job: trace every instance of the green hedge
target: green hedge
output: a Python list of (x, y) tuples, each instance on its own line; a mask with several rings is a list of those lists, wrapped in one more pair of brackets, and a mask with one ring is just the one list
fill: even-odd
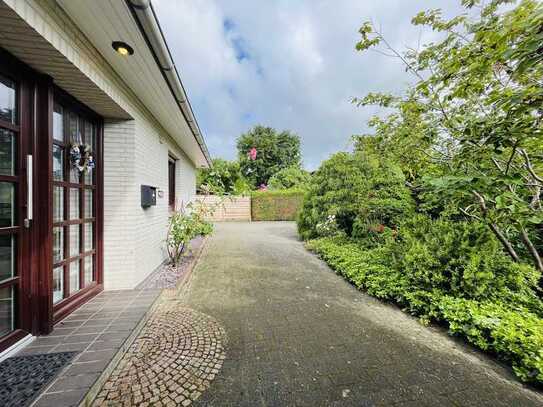
[(391, 245), (381, 245), (375, 248), (363, 248), (358, 242), (340, 237), (331, 237), (312, 240), (307, 243), (308, 248), (318, 254), (331, 268), (358, 287), (373, 296), (396, 303), (412, 314), (420, 317), (422, 322), (438, 321), (448, 325), (450, 334), (461, 336), (476, 347), (494, 354), (511, 365), (515, 373), (522, 381), (543, 384), (543, 323), (541, 302), (530, 294), (511, 290), (509, 296), (488, 296), (488, 298), (465, 298), (438, 288), (415, 286), (407, 271), (400, 268), (392, 258), (398, 255), (391, 249)]
[(251, 213), (253, 221), (293, 221), (295, 220), (303, 202), (304, 192), (299, 190), (278, 190), (276, 191), (262, 191), (254, 192), (251, 197)]

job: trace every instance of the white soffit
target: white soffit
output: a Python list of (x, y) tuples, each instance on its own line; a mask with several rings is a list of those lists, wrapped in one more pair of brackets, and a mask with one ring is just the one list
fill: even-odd
[[(190, 159), (198, 166), (206, 166), (207, 162), (205, 157), (170, 90), (129, 9), (124, 0), (57, 0), (65, 11), (138, 98), (160, 123), (163, 127), (181, 147)], [(124, 41), (134, 49), (134, 55), (123, 57), (114, 51), (111, 44), (114, 41)]]
[[(33, 10), (24, 2), (10, 2), (10, 6), (0, 0), (0, 46), (37, 71), (52, 77), (57, 85), (74, 96), (102, 116), (127, 119), (131, 116), (109, 95), (77, 67), (75, 62), (61, 52), (37, 30), (46, 30), (45, 25), (40, 24), (36, 27), (30, 25), (24, 18), (31, 18)], [(31, 20), (36, 23), (37, 18)]]

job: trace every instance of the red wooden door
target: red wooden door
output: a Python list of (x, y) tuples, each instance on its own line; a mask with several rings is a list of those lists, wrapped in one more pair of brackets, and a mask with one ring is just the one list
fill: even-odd
[(30, 230), (32, 214), (31, 193), (28, 188), (28, 183), (32, 178), (32, 158), (29, 154), (30, 134), (29, 118), (30, 110), (30, 90), (28, 85), (15, 68), (4, 62), (0, 66), (0, 351), (4, 349), (31, 331), (31, 320), (28, 303), (30, 288)]

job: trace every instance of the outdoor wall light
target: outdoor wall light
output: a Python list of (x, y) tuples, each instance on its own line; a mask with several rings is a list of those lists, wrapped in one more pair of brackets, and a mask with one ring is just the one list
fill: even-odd
[(132, 47), (126, 43), (121, 41), (114, 41), (113, 43), (112, 41), (112, 46), (115, 51), (121, 55), (124, 56), (133, 55), (134, 51)]

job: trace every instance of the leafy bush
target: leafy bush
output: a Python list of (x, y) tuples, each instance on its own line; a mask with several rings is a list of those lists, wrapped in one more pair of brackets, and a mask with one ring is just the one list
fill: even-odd
[(308, 183), (310, 179), (310, 174), (306, 171), (298, 166), (292, 166), (281, 170), (276, 173), (269, 179), (268, 186), (271, 190), (279, 190), (296, 188), (301, 189), (305, 188)]
[(291, 221), (295, 220), (303, 202), (304, 192), (299, 190), (294, 189), (292, 190), (264, 191), (253, 192), (251, 198), (251, 216), (253, 221)]
[[(427, 322), (431, 320), (448, 323), (450, 334), (463, 336), (472, 344), (486, 351), (494, 352), (501, 358), (510, 362), (516, 375), (523, 381), (543, 383), (543, 305), (533, 290), (537, 274), (533, 268), (512, 262), (500, 251), (490, 251), (478, 257), (475, 249), (461, 244), (458, 253), (449, 253), (450, 260), (438, 265), (444, 258), (441, 254), (453, 249), (456, 240), (468, 234), (477, 234), (467, 225), (461, 225), (458, 231), (453, 231), (454, 226), (445, 222), (439, 226), (445, 234), (442, 238), (422, 238), (422, 242), (416, 248), (414, 238), (424, 236), (424, 230), (432, 221), (419, 219), (418, 229), (414, 232), (405, 232), (406, 225), (401, 227), (398, 238), (387, 237), (384, 244), (368, 249), (358, 241), (339, 236), (310, 240), (306, 246), (315, 252), (337, 272), (359, 288), (378, 298), (395, 302)], [(474, 277), (474, 263), (484, 263), (482, 275)], [(440, 245), (448, 246), (436, 255), (437, 260), (433, 261), (431, 249), (435, 249)], [(446, 283), (448, 276), (455, 284)], [(403, 257), (399, 257), (403, 250), (408, 250)], [(482, 287), (478, 289), (476, 281), (481, 283)], [(416, 266), (417, 259), (422, 262)], [(491, 242), (492, 247), (498, 243)]]
[(543, 320), (540, 316), (518, 307), (511, 308), (510, 304), (505, 304), (489, 302), (480, 302), (450, 297), (443, 297), (440, 301), (439, 307), (442, 319), (448, 321), (450, 333), (464, 336), (469, 342), (482, 349), (494, 352), (501, 358), (510, 362), (516, 375), (524, 382), (543, 383)]
[(364, 173), (359, 163), (352, 154), (344, 153), (338, 153), (322, 163), (320, 167), (313, 175), (306, 194), (301, 212), (298, 221), (298, 230), (304, 239), (318, 237), (317, 225), (330, 216), (334, 216), (340, 229), (350, 233), (358, 212), (361, 196), (365, 191)]
[(247, 190), (247, 182), (243, 177), (240, 171), (240, 167), (238, 161), (229, 161), (218, 158), (212, 159), (212, 166), (209, 168), (199, 169), (197, 172), (197, 187), (198, 191), (206, 193), (212, 193), (217, 195), (230, 194), (236, 194), (240, 191)]
[(188, 204), (187, 208), (190, 212), (182, 211), (174, 212), (170, 218), (166, 241), (166, 247), (171, 264), (177, 265), (191, 240), (198, 236), (205, 236), (211, 234), (213, 230), (213, 224), (204, 220), (206, 208), (200, 205), (194, 207)]
[(405, 180), (399, 168), (386, 162), (377, 155), (367, 151), (358, 151), (354, 153), (338, 153), (322, 163), (320, 168), (314, 173), (308, 186), (302, 211), (298, 219), (298, 229), (301, 235), (305, 239), (322, 236), (316, 226), (331, 216), (335, 217), (339, 230), (350, 236), (361, 236), (366, 234), (370, 229), (395, 226), (401, 218), (413, 210), (413, 202), (409, 191), (405, 185)]
[(411, 288), (428, 291), (435, 290), (457, 297), (498, 300), (502, 297), (509, 297), (518, 292), (526, 298), (533, 294), (538, 282), (538, 274), (534, 268), (527, 265), (513, 262), (503, 253), (501, 246), (492, 233), (484, 224), (476, 222), (454, 222), (440, 219), (434, 220), (422, 215), (417, 215), (402, 222), (399, 229), (398, 237), (394, 244), (395, 267), (402, 271)]

